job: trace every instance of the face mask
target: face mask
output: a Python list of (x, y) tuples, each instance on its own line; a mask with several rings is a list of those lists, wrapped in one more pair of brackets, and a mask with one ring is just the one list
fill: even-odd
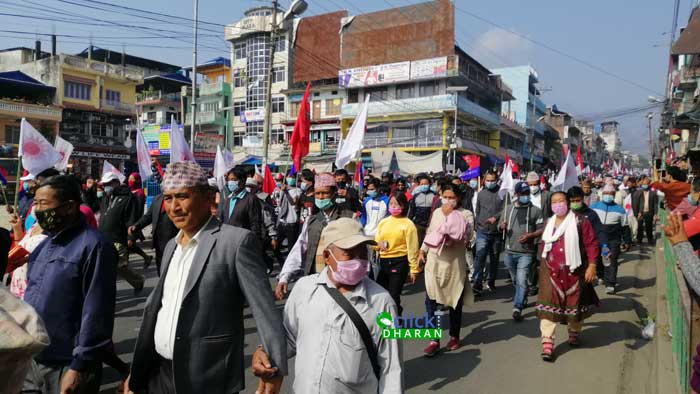
[(302, 182), (300, 187), (302, 191), (306, 192), (309, 188), (309, 185), (307, 183), (303, 182)]
[(29, 183), (25, 183), (27, 182), (23, 183), (23, 191), (26, 192), (24, 193), (29, 192), (30, 187)]
[(97, 190), (96, 195), (98, 198), (102, 198), (104, 194), (104, 192), (102, 191), (98, 191)]
[(566, 202), (561, 202), (557, 203), (552, 203), (551, 206), (552, 210), (555, 215), (560, 217), (566, 215), (568, 212), (568, 208)]
[(430, 186), (430, 191), (435, 194), (439, 193), (438, 192), (438, 190), (436, 186), (432, 186), (431, 188)]
[(698, 206), (698, 205), (700, 202), (700, 201), (694, 200), (693, 201), (692, 194), (689, 194), (687, 197), (687, 199), (690, 205), (693, 206)]
[(134, 189), (136, 187), (137, 183), (135, 180), (128, 180), (128, 185), (130, 189)]
[(648, 190), (649, 186), (645, 184), (640, 186), (642, 190)]
[(469, 184), (472, 189), (476, 189), (478, 186), (478, 181), (474, 180), (471, 180), (470, 179)]
[(112, 186), (105, 186), (104, 188), (104, 192), (109, 195), (110, 194), (114, 191), (114, 187)]
[(530, 197), (528, 196), (519, 196), (518, 199), (519, 203), (525, 205), (529, 203), (530, 201)]
[(572, 210), (578, 211), (582, 209), (583, 209), (583, 203), (579, 202), (575, 203), (571, 202), (573, 203), (570, 203), (570, 206)]
[(602, 201), (609, 204), (613, 202), (614, 200), (614, 196), (605, 194), (607, 195), (605, 195), (602, 196)]
[(57, 208), (52, 208), (39, 211), (34, 211), (35, 216), (37, 220), (42, 229), (47, 231), (50, 233), (54, 233), (63, 226), (64, 218), (57, 213)]
[(227, 187), (230, 193), (236, 193), (239, 191), (240, 187), (237, 181), (228, 181), (227, 183)]
[(377, 195), (378, 194), (376, 190), (368, 190), (367, 192), (367, 196), (371, 198), (375, 198)]
[(401, 216), (402, 212), (403, 214), (403, 209), (400, 207), (389, 207), (388, 209), (389, 213), (393, 216)]
[(281, 182), (277, 182), (276, 185), (276, 187), (281, 189), (283, 185)]
[(486, 181), (485, 184), (486, 188), (491, 189), (493, 189), (497, 186), (495, 182), (493, 181)]
[(529, 186), (531, 194), (538, 194), (540, 191), (540, 187), (538, 186)]
[(315, 204), (317, 208), (321, 210), (325, 210), (332, 206), (333, 202), (331, 199), (320, 199), (316, 198), (315, 200)]
[(368, 260), (355, 259), (343, 261), (339, 261), (329, 249), (330, 254), (336, 262), (336, 270), (331, 269), (333, 278), (337, 283), (347, 285), (353, 286), (357, 284), (366, 276), (368, 268)]
[(286, 182), (288, 186), (292, 186), (292, 187), (296, 185), (296, 179), (290, 178), (289, 177), (286, 181)]
[(422, 193), (426, 193), (430, 190), (430, 186), (426, 185), (421, 185), (417, 187), (416, 188), (417, 192)]
[(449, 199), (445, 198), (441, 198), (441, 204), (444, 206), (448, 206), (453, 208), (456, 207), (456, 200)]

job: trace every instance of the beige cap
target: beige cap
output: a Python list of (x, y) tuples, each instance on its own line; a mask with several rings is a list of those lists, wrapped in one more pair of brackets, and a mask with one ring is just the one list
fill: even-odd
[(350, 218), (340, 218), (330, 222), (323, 230), (319, 243), (319, 250), (323, 250), (332, 244), (343, 250), (351, 249), (358, 245), (365, 243), (375, 245), (376, 243), (373, 238), (364, 235), (362, 227), (360, 223)]

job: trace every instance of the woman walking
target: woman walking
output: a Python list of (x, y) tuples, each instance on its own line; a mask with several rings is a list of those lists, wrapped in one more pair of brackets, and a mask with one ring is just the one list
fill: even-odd
[(391, 216), (384, 219), (379, 223), (375, 237), (376, 242), (379, 246), (380, 264), (377, 282), (390, 293), (396, 304), (400, 316), (403, 309), (400, 303), (400, 297), (403, 286), (410, 272), (411, 283), (415, 283), (417, 276), (421, 271), (418, 262), (419, 248), (417, 230), (412, 221), (406, 217), (408, 206), (408, 202), (403, 192), (394, 192), (390, 197), (388, 210)]
[(544, 361), (554, 361), (553, 353), (556, 325), (560, 323), (568, 325), (568, 344), (574, 348), (580, 345), (579, 337), (584, 319), (592, 314), (591, 307), (600, 304), (592, 283), (596, 278), (596, 261), (601, 251), (593, 227), (587, 218), (577, 215), (569, 209), (568, 196), (562, 192), (554, 192), (551, 197), (551, 207), (554, 215), (548, 219), (542, 237), (542, 244), (538, 299), (536, 307), (537, 315), (540, 319), (540, 327), (543, 346), (541, 356)]
[[(138, 206), (138, 213), (137, 217), (140, 218), (143, 216), (146, 202), (146, 196), (143, 189), (141, 175), (137, 172), (132, 172), (127, 181), (128, 186), (131, 192), (135, 196)], [(153, 260), (153, 257), (149, 256), (146, 252), (137, 245), (135, 241), (143, 241), (145, 238), (140, 231), (128, 240), (128, 252), (141, 256), (144, 260), (144, 270), (148, 268)]]
[[(473, 214), (461, 206), (462, 195), (457, 185), (450, 184), (443, 184), (441, 188), (441, 207), (434, 211), (420, 252), (419, 263), (425, 262), (426, 309), (429, 317), (434, 319), (437, 309), (449, 312), (449, 331), (450, 339), (446, 348), (448, 352), (460, 348), (460, 333), (464, 296), (469, 291), (466, 255), (466, 246), (469, 242), (473, 231), (474, 221)], [(439, 340), (432, 340), (424, 350), (425, 357), (433, 357), (440, 349)]]

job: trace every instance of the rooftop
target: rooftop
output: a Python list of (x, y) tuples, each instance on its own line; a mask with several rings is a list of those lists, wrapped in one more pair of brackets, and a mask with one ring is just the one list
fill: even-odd
[(688, 25), (686, 27), (681, 33), (677, 41), (673, 45), (670, 52), (674, 55), (689, 54), (700, 54), (700, 6), (694, 8), (689, 19)]
[[(175, 73), (182, 68), (179, 66), (165, 63), (131, 55), (125, 54), (124, 64), (140, 67), (147, 69), (160, 71), (166, 73)], [(122, 51), (114, 51), (93, 46), (91, 58), (94, 60), (106, 62), (112, 64), (118, 65), (122, 64)], [(88, 58), (89, 47), (76, 55), (84, 58)]]

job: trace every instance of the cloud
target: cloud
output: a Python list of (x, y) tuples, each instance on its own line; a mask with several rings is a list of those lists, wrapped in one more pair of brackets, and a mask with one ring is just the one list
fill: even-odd
[(470, 43), (470, 54), (482, 62), (490, 67), (500, 67), (531, 63), (532, 51), (532, 43), (529, 41), (519, 36), (498, 28), (493, 28), (478, 36), (475, 41)]

